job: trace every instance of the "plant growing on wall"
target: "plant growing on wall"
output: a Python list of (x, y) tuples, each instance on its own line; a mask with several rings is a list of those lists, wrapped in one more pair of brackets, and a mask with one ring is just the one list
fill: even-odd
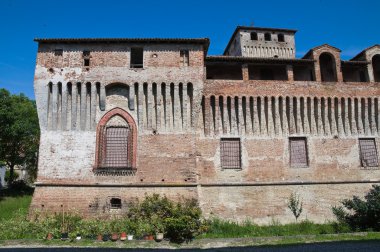
[(300, 200), (299, 195), (295, 194), (297, 193), (292, 193), (289, 198), (288, 207), (290, 209), (294, 216), (297, 223), (297, 221), (303, 210), (303, 202)]

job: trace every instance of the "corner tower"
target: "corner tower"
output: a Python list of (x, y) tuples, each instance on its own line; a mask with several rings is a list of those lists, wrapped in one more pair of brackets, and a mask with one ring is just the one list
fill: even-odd
[(295, 58), (295, 36), (296, 30), (275, 28), (248, 27), (242, 26), (237, 26), (224, 52), (224, 55), (229, 56), (255, 57), (264, 58)]

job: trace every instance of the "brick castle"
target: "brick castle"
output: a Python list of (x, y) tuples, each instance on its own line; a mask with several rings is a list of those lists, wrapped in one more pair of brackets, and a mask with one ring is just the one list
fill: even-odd
[(198, 199), (204, 215), (236, 220), (251, 219), (260, 224), (267, 223), (274, 219), (287, 223), (294, 219), (286, 203), (291, 193), (299, 193), (305, 210), (301, 216), (320, 223), (332, 218), (331, 206), (354, 194), (361, 195), (380, 180), (378, 157), (380, 125), (380, 45), (375, 45), (366, 49), (350, 60), (341, 60), (339, 49), (326, 44), (313, 48), (302, 58), (296, 58), (295, 30), (237, 26), (223, 54), (219, 56), (207, 56), (209, 39), (137, 38), (39, 39), (34, 84), (41, 134), (38, 174), (31, 210), (58, 211), (65, 209), (76, 209), (88, 217), (123, 213), (132, 199), (144, 197), (145, 193), (160, 193), (174, 199), (184, 196)]

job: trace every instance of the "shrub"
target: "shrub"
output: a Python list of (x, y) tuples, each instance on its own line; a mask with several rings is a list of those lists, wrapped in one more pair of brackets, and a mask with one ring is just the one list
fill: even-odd
[(376, 185), (373, 185), (371, 190), (365, 195), (364, 200), (361, 199), (357, 196), (355, 196), (351, 199), (346, 199), (341, 202), (343, 206), (333, 207), (332, 210), (337, 219), (340, 223), (344, 223), (348, 225), (352, 230), (371, 230), (380, 231), (380, 186)]
[(176, 203), (170, 200), (165, 196), (162, 197), (156, 193), (150, 196), (146, 196), (142, 202), (136, 201), (131, 204), (127, 216), (131, 222), (136, 223), (135, 235), (138, 237), (147, 234), (151, 234), (154, 232), (164, 232), (166, 237), (175, 242), (181, 242), (190, 240), (205, 229), (205, 222), (201, 220), (201, 210), (198, 205), (198, 202), (194, 199), (186, 199), (182, 198), (179, 202)]

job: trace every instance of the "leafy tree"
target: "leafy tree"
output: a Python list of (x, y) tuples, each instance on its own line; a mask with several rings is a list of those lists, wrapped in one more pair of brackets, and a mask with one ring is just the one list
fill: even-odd
[(371, 190), (365, 195), (364, 200), (355, 195), (352, 199), (346, 199), (341, 202), (343, 206), (333, 207), (332, 210), (339, 222), (347, 224), (351, 227), (352, 230), (371, 230), (380, 231), (380, 185), (373, 185)]
[(297, 222), (297, 221), (303, 210), (303, 202), (299, 200), (299, 195), (295, 194), (297, 193), (292, 193), (289, 198), (288, 208), (291, 210)]
[(14, 167), (18, 165), (25, 165), (31, 174), (36, 174), (37, 164), (37, 155), (39, 143), (39, 125), (35, 102), (29, 99), (24, 94), (16, 95), (12, 95), (5, 89), (0, 89), (0, 160), (5, 161), (10, 170), (9, 182), (12, 183), (14, 179)]

